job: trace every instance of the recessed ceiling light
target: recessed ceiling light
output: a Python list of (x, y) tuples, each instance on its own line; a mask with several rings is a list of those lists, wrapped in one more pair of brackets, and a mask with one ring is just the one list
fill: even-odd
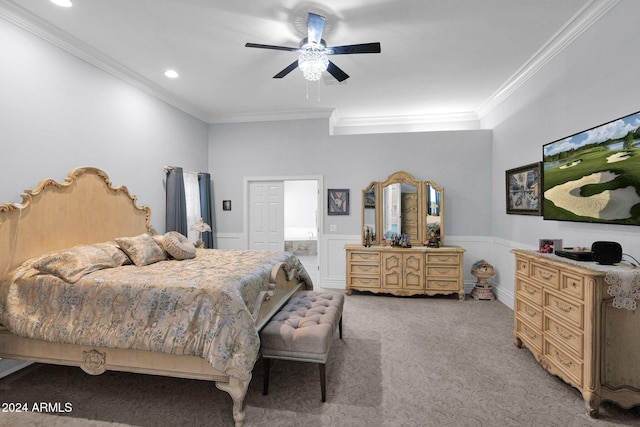
[(72, 0), (49, 0), (53, 3), (59, 6), (67, 8), (72, 6), (73, 5), (71, 1)]
[(174, 79), (179, 77), (179, 75), (177, 71), (170, 69), (168, 70), (166, 70), (164, 74), (166, 77)]

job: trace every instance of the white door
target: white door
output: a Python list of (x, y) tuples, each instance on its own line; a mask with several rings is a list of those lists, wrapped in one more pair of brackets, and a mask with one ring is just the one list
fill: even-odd
[(250, 249), (284, 251), (284, 185), (283, 181), (253, 181), (249, 183), (250, 198), (249, 221)]

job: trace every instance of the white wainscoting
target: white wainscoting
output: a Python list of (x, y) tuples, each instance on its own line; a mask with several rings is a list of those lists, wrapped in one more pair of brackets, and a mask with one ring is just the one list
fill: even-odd
[(341, 289), (346, 289), (346, 253), (344, 246), (348, 244), (361, 244), (361, 235), (350, 235), (324, 234), (322, 240), (321, 249), (320, 264), (321, 280), (320, 287), (324, 288)]
[[(520, 243), (488, 236), (447, 236), (445, 244), (459, 246), (465, 249), (464, 258), (464, 283), (465, 293), (470, 294), (477, 280), (470, 273), (471, 265), (480, 260), (484, 260), (495, 267), (496, 274), (490, 281), (493, 285), (493, 291), (497, 299), (512, 309), (514, 304), (514, 290), (513, 286), (514, 268), (514, 256), (510, 253), (510, 249), (536, 249), (535, 247), (524, 245)], [(319, 259), (319, 288), (346, 289), (346, 258), (344, 246), (348, 244), (361, 244), (361, 239), (359, 235), (325, 234), (321, 236)], [(217, 247), (221, 249), (246, 249), (246, 236), (242, 233), (216, 233), (216, 239)]]
[(247, 245), (245, 233), (216, 233), (215, 235), (216, 249), (246, 249)]

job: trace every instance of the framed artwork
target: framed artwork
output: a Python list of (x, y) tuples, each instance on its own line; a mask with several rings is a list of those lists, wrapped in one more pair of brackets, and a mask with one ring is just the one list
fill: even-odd
[(222, 207), (223, 205), (223, 211), (230, 211), (231, 209), (231, 200), (223, 200)]
[(327, 215), (349, 215), (349, 189), (328, 189), (328, 204), (327, 202), (328, 210)]
[(542, 178), (542, 162), (538, 162), (506, 171), (506, 214), (533, 215), (542, 216), (541, 184)]

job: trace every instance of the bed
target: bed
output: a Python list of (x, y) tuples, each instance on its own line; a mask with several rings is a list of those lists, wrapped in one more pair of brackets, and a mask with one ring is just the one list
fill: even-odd
[[(296, 291), (313, 288), (309, 277), (297, 258), (286, 252), (198, 249), (192, 257), (171, 256), (162, 245), (168, 235), (158, 236), (150, 225), (150, 210), (138, 203), (125, 186), (113, 187), (106, 173), (96, 168), (83, 167), (72, 170), (61, 184), (48, 178), (22, 195), (22, 203), (0, 204), (0, 358), (75, 366), (94, 376), (112, 370), (214, 381), (217, 387), (232, 396), (234, 425), (242, 426), (244, 419), (243, 403), (259, 351), (259, 331)], [(151, 257), (137, 246), (141, 241), (150, 248)]]

